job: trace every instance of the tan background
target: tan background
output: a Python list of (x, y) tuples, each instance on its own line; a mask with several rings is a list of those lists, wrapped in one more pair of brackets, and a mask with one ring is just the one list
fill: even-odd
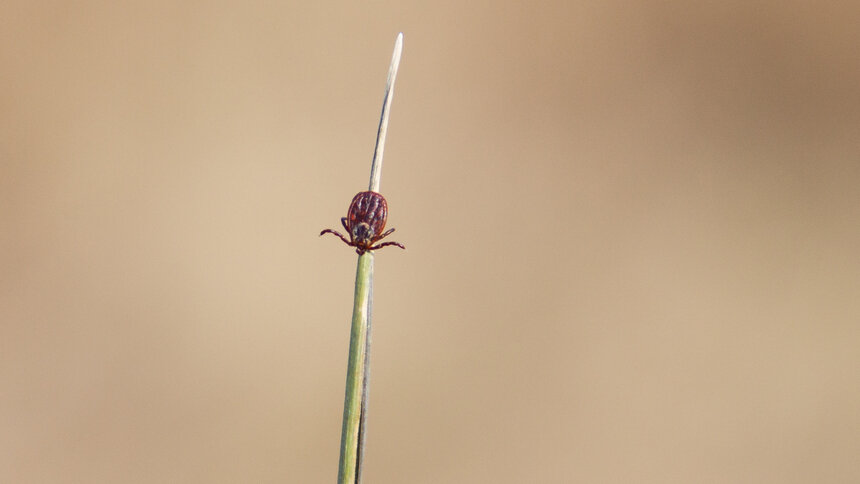
[(14, 2), (3, 3), (0, 29), (0, 482), (332, 483), (336, 475), (355, 255), (334, 238), (318, 239), (319, 229), (337, 226), (353, 194), (365, 188), (387, 66), (396, 32), (405, 32), (405, 53), (394, 106), (382, 188), (391, 205), (390, 223), (408, 250), (387, 249), (377, 255), (372, 392), (365, 480), (369, 483), (860, 483), (860, 87), (860, 9), (855, 2), (485, 2), (431, 2), (424, 8), (397, 2), (352, 2), (319, 6), (266, 2)]

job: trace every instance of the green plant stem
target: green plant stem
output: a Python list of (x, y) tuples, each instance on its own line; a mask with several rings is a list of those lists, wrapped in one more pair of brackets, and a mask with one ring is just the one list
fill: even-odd
[(367, 389), (368, 350), (370, 339), (369, 335), (371, 311), (373, 264), (373, 253), (367, 252), (359, 256), (357, 266), (349, 354), (342, 434), (338, 483), (349, 484), (359, 482), (362, 443)]

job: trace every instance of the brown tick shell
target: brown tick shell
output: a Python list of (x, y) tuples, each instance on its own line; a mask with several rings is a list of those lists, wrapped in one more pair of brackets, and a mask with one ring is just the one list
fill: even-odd
[(379, 193), (372, 191), (364, 191), (355, 195), (349, 207), (347, 217), (347, 224), (350, 231), (357, 225), (361, 223), (366, 223), (370, 228), (373, 237), (382, 234), (387, 220), (388, 207), (385, 198)]

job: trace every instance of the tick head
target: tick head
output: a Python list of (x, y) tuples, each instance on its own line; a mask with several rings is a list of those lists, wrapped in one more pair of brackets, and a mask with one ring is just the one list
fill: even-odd
[(351, 233), (353, 241), (357, 246), (367, 246), (371, 245), (374, 233), (370, 225), (365, 222), (359, 222), (352, 227), (352, 233)]

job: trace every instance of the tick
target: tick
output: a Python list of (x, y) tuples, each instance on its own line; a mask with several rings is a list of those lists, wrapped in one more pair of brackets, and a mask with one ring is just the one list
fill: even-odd
[(397, 242), (390, 241), (375, 245), (380, 240), (394, 232), (394, 227), (384, 232), (388, 211), (386, 199), (379, 193), (372, 191), (364, 191), (355, 195), (349, 207), (347, 216), (340, 219), (349, 236), (349, 240), (338, 232), (331, 229), (321, 231), (320, 236), (326, 233), (330, 233), (339, 237), (348, 245), (356, 248), (356, 252), (361, 255), (365, 252), (378, 249), (387, 246), (395, 246), (405, 249), (403, 245)]

